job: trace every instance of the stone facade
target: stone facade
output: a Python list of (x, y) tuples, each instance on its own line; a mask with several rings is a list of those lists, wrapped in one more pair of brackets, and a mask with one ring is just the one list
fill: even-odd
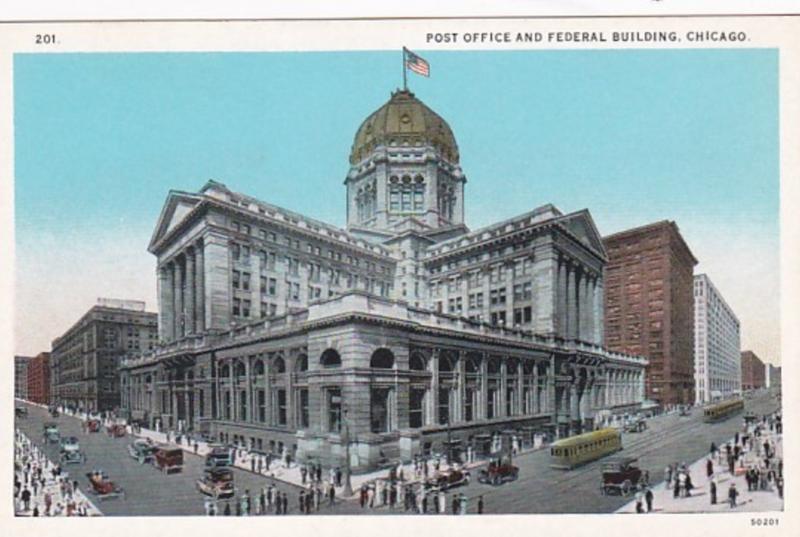
[(28, 366), (33, 357), (21, 356), (14, 356), (14, 398), (26, 400), (28, 398), (27, 375)]
[(706, 274), (695, 275), (694, 288), (695, 342), (695, 404), (702, 404), (717, 399), (730, 397), (741, 393), (741, 371), (740, 324), (738, 318)]
[(57, 403), (93, 411), (113, 409), (119, 407), (119, 380), (118, 369), (123, 357), (154, 349), (157, 343), (157, 314), (144, 311), (144, 302), (99, 299), (98, 304), (94, 306), (64, 334), (53, 341), (50, 364), (50, 384), (51, 400)]
[(741, 353), (741, 374), (742, 390), (751, 390), (760, 389), (766, 387), (765, 370), (765, 365), (761, 359), (752, 351), (747, 350)]
[(122, 368), (122, 405), (132, 418), (161, 428), (202, 431), (222, 441), (339, 465), (349, 447), (354, 468), (372, 469), (386, 461), (442, 449), (444, 442), (479, 445), (490, 433), (512, 430), (561, 436), (591, 429), (611, 415), (636, 409), (644, 398), (644, 358), (605, 351), (603, 344), (603, 295), (606, 252), (588, 210), (565, 214), (550, 205), (471, 233), (463, 221), (464, 178), (454, 137), (444, 121), (408, 92), (399, 92), (361, 125), (354, 141), (346, 184), (348, 227), (342, 230), (239, 193), (218, 182), (210, 181), (197, 193), (170, 191), (148, 248), (157, 257), (160, 346), (124, 364)]
[(693, 268), (697, 263), (674, 222), (663, 221), (608, 236), (603, 239), (608, 257), (605, 282), (605, 328), (606, 344), (610, 350), (647, 356), (649, 362), (646, 380), (648, 398), (663, 404), (694, 404), (694, 327)]
[(50, 371), (49, 369), (50, 353), (43, 352), (32, 358), (28, 364), (27, 371), (27, 399), (35, 403), (48, 405), (50, 401), (49, 392), (50, 383), (49, 376)]

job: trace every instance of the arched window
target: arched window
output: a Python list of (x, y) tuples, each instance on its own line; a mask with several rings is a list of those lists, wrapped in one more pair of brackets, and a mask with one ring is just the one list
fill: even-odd
[(479, 359), (471, 357), (468, 357), (465, 362), (465, 373), (479, 373)]
[(454, 368), (454, 364), (450, 357), (448, 353), (441, 353), (439, 357), (438, 368), (439, 372), (451, 372)]
[(389, 369), (393, 368), (395, 358), (391, 350), (384, 348), (380, 348), (373, 353), (370, 362), (370, 368)]
[(220, 367), (219, 373), (219, 377), (227, 379), (230, 375), (230, 370), (229, 365), (226, 363)]
[(236, 368), (235, 371), (235, 377), (238, 379), (245, 376), (245, 365), (241, 362), (237, 362)]
[(488, 360), (487, 366), (487, 372), (490, 374), (500, 374), (500, 361), (497, 357), (493, 357)]
[(286, 373), (286, 366), (283, 357), (279, 355), (275, 359), (273, 363), (273, 371), (277, 374)]
[(308, 358), (306, 354), (299, 354), (296, 360), (295, 367), (295, 372), (304, 372), (308, 370)]
[(329, 348), (322, 353), (320, 360), (321, 365), (325, 368), (335, 368), (341, 366), (341, 358), (339, 354), (335, 349)]
[(415, 371), (426, 371), (426, 361), (424, 357), (419, 353), (414, 353), (410, 356), (409, 363), (409, 369)]
[(263, 361), (261, 360), (257, 360), (254, 364), (254, 375), (258, 376), (264, 374), (264, 370), (265, 370)]

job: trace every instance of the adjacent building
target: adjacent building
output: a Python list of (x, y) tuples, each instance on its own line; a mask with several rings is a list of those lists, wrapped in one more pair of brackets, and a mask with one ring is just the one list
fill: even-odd
[(765, 365), (765, 381), (766, 387), (771, 388), (775, 388), (779, 389), (781, 386), (781, 367), (769, 363)]
[(145, 302), (99, 298), (97, 304), (91, 308), (68, 330), (52, 342), (50, 373), (52, 377), (50, 387), (53, 402), (92, 411), (110, 410), (119, 406), (119, 366), (123, 357), (154, 349), (157, 342), (157, 314), (145, 311)]
[(18, 355), (14, 357), (14, 397), (18, 399), (27, 400), (28, 398), (27, 373), (29, 364), (33, 357), (30, 357)]
[(695, 381), (695, 404), (703, 404), (711, 401), (730, 397), (741, 393), (741, 375), (740, 322), (719, 291), (705, 273), (694, 277)]
[(766, 382), (765, 363), (752, 351), (748, 350), (741, 353), (741, 366), (742, 390), (754, 390), (766, 387)]
[(385, 462), (449, 447), (484, 449), (493, 433), (511, 429), (528, 438), (537, 433), (561, 436), (591, 429), (611, 415), (637, 409), (643, 399), (645, 358), (607, 351), (603, 345), (603, 281), (606, 253), (588, 210), (564, 214), (550, 204), (474, 232), (465, 226), (463, 199), (465, 182), (455, 138), (446, 122), (408, 91), (398, 91), (359, 127), (352, 148), (346, 185), (347, 229), (341, 229), (267, 203), (211, 181), (198, 192), (169, 192), (148, 249), (158, 259), (159, 321), (163, 346), (126, 361), (122, 369), (122, 402), (132, 418), (164, 428), (203, 431), (220, 440), (340, 466), (348, 447), (355, 468), (371, 469)]
[(32, 358), (28, 364), (27, 373), (27, 399), (32, 402), (47, 405), (50, 403), (50, 382), (49, 378), (50, 374), (50, 353), (43, 352)]
[(677, 225), (671, 221), (663, 221), (611, 235), (603, 239), (608, 258), (605, 276), (605, 326), (606, 344), (609, 350), (646, 356), (649, 362), (646, 378), (646, 397), (664, 405), (694, 403), (694, 324), (693, 269), (697, 261), (681, 235)]

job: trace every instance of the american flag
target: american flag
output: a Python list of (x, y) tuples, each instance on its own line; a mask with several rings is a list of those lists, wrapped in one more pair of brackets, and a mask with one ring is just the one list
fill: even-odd
[(430, 75), (430, 68), (428, 62), (419, 56), (405, 48), (406, 68), (422, 76), (429, 77)]

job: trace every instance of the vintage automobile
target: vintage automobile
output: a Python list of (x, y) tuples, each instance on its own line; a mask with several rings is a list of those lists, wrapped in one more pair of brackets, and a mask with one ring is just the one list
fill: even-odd
[(59, 457), (61, 464), (82, 464), (86, 462), (86, 458), (85, 454), (78, 449), (74, 450), (70, 450), (61, 452)]
[(625, 432), (632, 433), (637, 433), (645, 431), (647, 428), (647, 421), (643, 418), (635, 418), (630, 420), (625, 427)]
[(49, 422), (44, 424), (43, 429), (43, 434), (44, 440), (48, 443), (59, 443), (60, 439), (60, 435), (59, 430), (56, 424), (51, 422)]
[(166, 474), (173, 472), (182, 472), (183, 466), (183, 450), (179, 448), (175, 448), (164, 445), (160, 445), (155, 448), (153, 456), (153, 465)]
[(504, 460), (499, 459), (490, 461), (487, 467), (480, 470), (478, 478), (479, 482), (495, 485), (499, 485), (505, 482), (517, 480), (519, 468)]
[(234, 462), (232, 449), (221, 445), (211, 446), (211, 450), (206, 454), (205, 461), (205, 467), (212, 468), (232, 466)]
[(646, 474), (638, 467), (636, 458), (628, 457), (619, 457), (606, 460), (602, 467), (602, 494), (608, 494), (612, 492), (617, 492), (624, 496), (635, 490), (642, 484), (647, 485)]
[(235, 492), (233, 471), (229, 468), (220, 467), (222, 468), (206, 468), (203, 477), (196, 482), (197, 489), (202, 494), (216, 498), (228, 498), (234, 496)]
[(50, 415), (54, 418), (58, 418), (60, 414), (58, 408), (56, 407), (50, 407), (49, 410)]
[(459, 469), (451, 469), (437, 472), (425, 482), (428, 487), (444, 490), (462, 485), (470, 484), (470, 473), (467, 471)]
[(101, 424), (100, 420), (96, 419), (89, 419), (86, 423), (86, 427), (88, 432), (93, 433), (99, 432), (101, 428)]
[(78, 439), (72, 435), (67, 437), (62, 437), (59, 443), (61, 452), (70, 451), (79, 451), (80, 448)]
[(128, 451), (130, 456), (135, 459), (141, 464), (152, 463), (154, 455), (155, 447), (145, 440), (141, 439), (138, 439), (128, 446)]
[(15, 410), (15, 417), (18, 418), (26, 418), (28, 414), (27, 409), (24, 407), (16, 407)]
[(107, 434), (112, 437), (116, 438), (125, 437), (127, 433), (126, 426), (121, 423), (112, 423), (106, 427)]
[(124, 490), (108, 478), (104, 471), (100, 470), (95, 470), (86, 474), (88, 480), (90, 485), (90, 490), (97, 498), (101, 500), (123, 496), (124, 499)]

